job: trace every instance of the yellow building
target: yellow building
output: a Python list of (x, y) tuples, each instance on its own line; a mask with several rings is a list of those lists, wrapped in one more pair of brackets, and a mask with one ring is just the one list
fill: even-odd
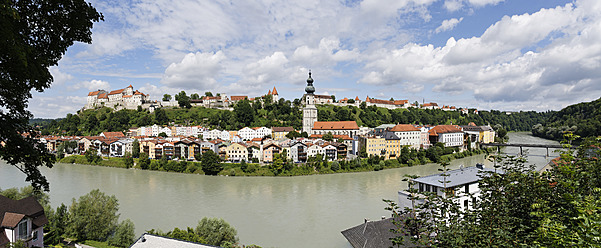
[(155, 150), (157, 142), (158, 141), (152, 140), (149, 140), (145, 141), (140, 141), (140, 153), (146, 153), (150, 159), (154, 159), (156, 158), (155, 154)]
[(385, 140), (386, 144), (386, 151), (385, 158), (386, 160), (391, 159), (395, 159), (399, 156), (400, 156), (402, 146), (401, 143), (401, 139), (392, 132), (385, 132), (383, 136)]
[(495, 133), (493, 129), (489, 126), (482, 126), (483, 131), (481, 136), (482, 138), (481, 142), (484, 143), (494, 143)]
[(368, 157), (373, 155), (374, 156), (385, 156), (386, 154), (386, 141), (384, 138), (374, 137), (360, 137), (359, 139), (359, 143), (360, 147), (364, 147)]
[(226, 155), (226, 159), (229, 161), (235, 162), (239, 162), (243, 160), (248, 162), (248, 151), (246, 146), (240, 143), (232, 143), (231, 145), (226, 148), (225, 149)]
[(286, 139), (286, 135), (290, 132), (294, 131), (294, 128), (292, 127), (272, 127), (272, 139), (275, 140), (282, 140)]

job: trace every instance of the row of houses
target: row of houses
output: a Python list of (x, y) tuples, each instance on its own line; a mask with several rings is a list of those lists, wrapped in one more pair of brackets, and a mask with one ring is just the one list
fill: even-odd
[(192, 137), (201, 137), (205, 140), (213, 140), (218, 139), (235, 142), (250, 141), (266, 137), (270, 137), (276, 140), (283, 140), (288, 133), (295, 130), (291, 127), (275, 127), (271, 128), (263, 127), (245, 127), (236, 131), (221, 130), (215, 129), (210, 129), (200, 126), (161, 126), (154, 124), (156, 125), (129, 129), (127, 135), (131, 137), (136, 136), (149, 136), (156, 137), (163, 133), (168, 137), (177, 136)]
[(392, 159), (396, 158), (400, 155), (402, 147), (407, 147), (415, 149), (428, 149), (432, 144), (439, 143), (443, 143), (445, 147), (457, 148), (462, 151), (470, 147), (477, 147), (478, 144), (494, 142), (495, 132), (490, 126), (477, 126), (472, 123), (465, 126), (451, 125), (423, 126), (407, 124), (389, 125), (383, 125), (376, 128), (367, 135), (357, 137), (359, 150), (365, 149), (367, 156), (382, 156), (386, 159)]

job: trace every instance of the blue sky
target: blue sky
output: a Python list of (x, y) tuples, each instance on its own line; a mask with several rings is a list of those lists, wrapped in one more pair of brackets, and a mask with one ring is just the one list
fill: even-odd
[(276, 86), (281, 97), (291, 100), (302, 96), (308, 69), (312, 70), (317, 93), (353, 98), (403, 99), (482, 109), (547, 111), (559, 109), (578, 102), (595, 100), (601, 96), (601, 1), (593, 0), (564, 1), (552, 0), (453, 0), (277, 1), (181, 1), (159, 0), (117, 1), (94, 0), (90, 1), (105, 17), (105, 21), (94, 24), (92, 44), (74, 44), (56, 67), (50, 68), (55, 80), (51, 88), (42, 93), (34, 93), (29, 108), (36, 118), (58, 118), (77, 111), (86, 103), (87, 92), (99, 89), (112, 90), (130, 85), (158, 101), (165, 93), (173, 95), (182, 90), (188, 93), (220, 92), (229, 95), (259, 96)]

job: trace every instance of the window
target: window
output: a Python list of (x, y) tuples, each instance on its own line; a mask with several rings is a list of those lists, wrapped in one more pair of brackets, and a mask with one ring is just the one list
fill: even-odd
[(38, 239), (38, 231), (36, 231), (38, 230), (34, 231), (32, 235), (33, 237), (33, 241), (37, 241)]
[(419, 183), (419, 191), (422, 192), (424, 191), (424, 184), (423, 183)]
[(469, 193), (469, 184), (467, 184), (466, 183), (465, 188), (464, 190), (466, 194)]
[(20, 239), (26, 239), (27, 237), (27, 231), (28, 227), (27, 224), (27, 220), (24, 221), (18, 224), (19, 238)]
[(464, 208), (468, 208), (469, 201), (467, 199), (465, 200), (464, 201)]

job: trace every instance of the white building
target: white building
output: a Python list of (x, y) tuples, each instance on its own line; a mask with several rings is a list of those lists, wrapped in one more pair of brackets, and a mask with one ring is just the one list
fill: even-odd
[(388, 130), (389, 131), (394, 133), (400, 140), (400, 146), (409, 146), (414, 149), (419, 149), (421, 145), (421, 129), (417, 128), (410, 124), (399, 124)]
[[(493, 172), (496, 170), (491, 168), (484, 168), (483, 165), (479, 164), (477, 166), (457, 169), (457, 170), (446, 171), (447, 177), (443, 178), (442, 173), (413, 179), (414, 184), (413, 188), (419, 192), (415, 195), (422, 199), (415, 201), (416, 205), (424, 202), (424, 197), (423, 192), (432, 192), (443, 197), (455, 197), (454, 202), (460, 205), (461, 210), (465, 210), (472, 209), (474, 203), (478, 198), (480, 194), (479, 183), (483, 172), (488, 171)], [(399, 206), (402, 210), (406, 207), (412, 208), (412, 203), (410, 199), (411, 193), (407, 191), (398, 191), (399, 202)]]
[(88, 93), (86, 105), (85, 104), (84, 109), (91, 109), (99, 107), (111, 107), (116, 108), (135, 109), (139, 106), (141, 106), (148, 101), (148, 95), (142, 93), (138, 91), (134, 91), (132, 85), (130, 85), (123, 89), (114, 90), (109, 92), (102, 90), (94, 91)]
[(49, 222), (45, 215), (43, 207), (39, 204), (37, 200), (32, 196), (18, 200), (13, 200), (7, 197), (0, 195), (0, 247), (4, 247), (10, 242), (23, 241), (26, 247), (44, 247), (43, 235), (44, 233), (43, 226)]
[(453, 125), (439, 125), (429, 130), (430, 143), (433, 144), (437, 142), (444, 143), (445, 147), (454, 147), (463, 148), (464, 134), (460, 129)]
[(311, 72), (309, 72), (309, 77), (307, 80), (307, 85), (305, 89), (306, 94), (305, 97), (305, 106), (303, 109), (303, 126), (302, 131), (310, 135), (315, 123), (317, 120), (317, 109), (315, 106), (315, 100), (314, 95), (315, 89), (313, 85), (314, 80), (311, 77)]

